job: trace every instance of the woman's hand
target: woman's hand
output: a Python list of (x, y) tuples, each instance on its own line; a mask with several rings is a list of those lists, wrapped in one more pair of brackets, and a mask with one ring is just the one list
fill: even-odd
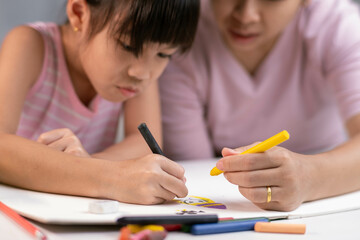
[(70, 129), (64, 128), (62, 129), (57, 129), (46, 132), (41, 134), (37, 140), (37, 142), (41, 143), (57, 150), (77, 156), (82, 157), (91, 157), (83, 147), (80, 141), (77, 137)]
[(170, 200), (172, 200), (176, 197), (183, 197), (187, 196), (188, 191), (185, 185), (184, 168), (175, 162), (170, 160), (163, 156), (154, 154), (151, 154), (144, 157), (128, 160), (116, 161), (112, 161), (113, 167), (110, 172), (98, 174), (106, 174), (106, 180), (104, 185), (101, 189), (103, 190), (102, 196), (123, 202), (139, 204), (158, 204)]
[[(245, 197), (261, 208), (265, 209), (283, 211), (290, 211), (296, 208), (307, 199), (307, 195), (311, 187), (311, 184), (306, 170), (308, 156), (297, 154), (281, 147), (274, 147), (263, 153), (259, 153), (239, 155), (238, 154), (255, 145), (255, 144), (249, 146), (233, 150), (225, 147), (222, 151), (223, 158), (218, 161), (217, 168), (223, 171), (226, 179), (230, 182), (238, 186), (240, 193)], [(271, 187), (271, 201), (267, 202), (268, 191), (267, 187)]]

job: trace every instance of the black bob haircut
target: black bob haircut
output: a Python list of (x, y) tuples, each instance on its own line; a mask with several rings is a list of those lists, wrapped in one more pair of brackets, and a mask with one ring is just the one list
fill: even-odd
[(182, 53), (186, 52), (191, 46), (195, 36), (200, 10), (200, 4), (199, 0), (86, 0), (91, 10), (89, 37), (90, 38), (99, 32), (109, 23), (109, 34), (113, 35), (116, 40), (120, 40), (125, 34), (130, 40), (129, 46), (136, 57), (141, 54), (145, 43), (150, 43), (168, 44), (175, 47), (179, 47)]

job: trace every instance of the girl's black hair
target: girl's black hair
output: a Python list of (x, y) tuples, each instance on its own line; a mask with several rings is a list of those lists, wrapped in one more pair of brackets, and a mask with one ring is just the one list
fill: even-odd
[(180, 47), (180, 52), (185, 52), (191, 47), (196, 31), (200, 8), (200, 4), (199, 0), (87, 0), (91, 10), (90, 29), (89, 36), (90, 38), (103, 29), (108, 23), (110, 27), (108, 32), (113, 35), (118, 41), (125, 35), (130, 38), (130, 46), (133, 53), (137, 56), (142, 53), (143, 45), (150, 42), (162, 44), (169, 44), (175, 47)]

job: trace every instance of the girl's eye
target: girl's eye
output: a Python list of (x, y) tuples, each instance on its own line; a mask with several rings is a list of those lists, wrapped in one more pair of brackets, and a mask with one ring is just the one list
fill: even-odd
[(120, 41), (120, 43), (122, 47), (124, 50), (132, 53), (135, 52), (135, 49), (129, 45), (125, 44), (125, 43)]
[(171, 59), (172, 55), (170, 54), (158, 53), (158, 56), (161, 58), (166, 58)]

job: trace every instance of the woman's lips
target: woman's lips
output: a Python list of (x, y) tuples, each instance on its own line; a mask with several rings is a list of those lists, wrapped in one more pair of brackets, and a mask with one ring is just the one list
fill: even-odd
[(229, 30), (230, 36), (236, 41), (242, 43), (250, 43), (254, 41), (260, 34), (256, 33), (242, 33), (236, 32), (232, 30)]
[(137, 89), (122, 87), (116, 87), (119, 89), (123, 96), (127, 97), (128, 98), (134, 97), (138, 92), (138, 90)]

